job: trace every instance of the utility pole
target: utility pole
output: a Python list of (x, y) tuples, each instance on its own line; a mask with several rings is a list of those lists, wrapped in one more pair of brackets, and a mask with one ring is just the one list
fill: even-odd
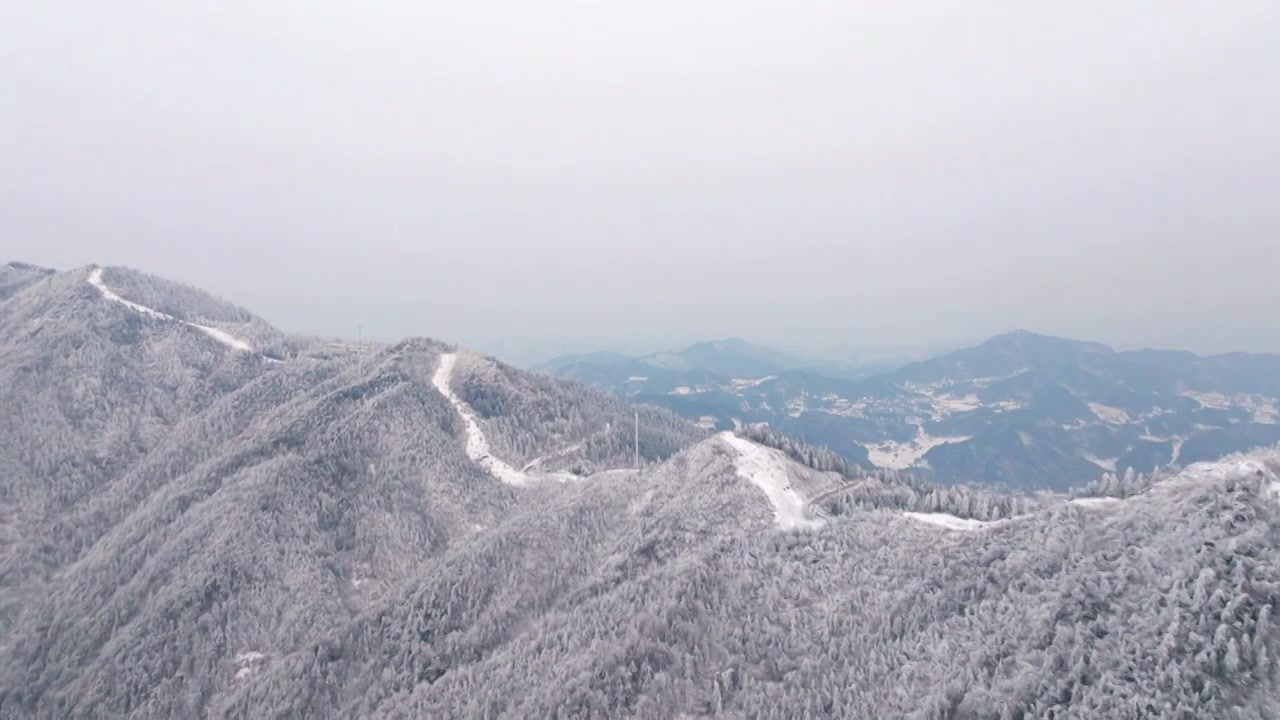
[(363, 344), (363, 340), (362, 323), (358, 323), (357, 330), (358, 338), (356, 350), (358, 358), (358, 370), (361, 375), (363, 375), (363, 368), (365, 357), (365, 350)]

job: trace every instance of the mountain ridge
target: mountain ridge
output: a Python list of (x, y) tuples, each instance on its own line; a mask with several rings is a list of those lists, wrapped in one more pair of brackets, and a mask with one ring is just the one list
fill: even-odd
[[(434, 339), (412, 338), (383, 346), (290, 336), (193, 290), (155, 278), (83, 269), (44, 276), (0, 302), (0, 473), (0, 717), (676, 717), (982, 717), (1001, 707), (1011, 716), (1110, 717), (1121, 708), (1148, 708), (1151, 717), (1274, 716), (1280, 679), (1270, 660), (1280, 647), (1268, 610), (1280, 602), (1280, 449), (1170, 473), (1106, 475), (1073, 497), (941, 484), (894, 469), (873, 469), (759, 423), (715, 435), (659, 408), (635, 406), (584, 383), (525, 372)], [(820, 381), (804, 372), (740, 386), (774, 392)], [(244, 338), (247, 349), (205, 329)], [(871, 384), (909, 398), (899, 386)], [(280, 358), (260, 353), (275, 342)]]

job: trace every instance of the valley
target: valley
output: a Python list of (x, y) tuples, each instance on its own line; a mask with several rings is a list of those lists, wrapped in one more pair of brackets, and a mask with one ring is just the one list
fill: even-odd
[[(814, 371), (768, 366), (776, 373), (747, 378), (721, 375), (711, 368), (748, 367), (747, 361), (716, 357), (700, 368), (690, 359), (678, 370), (647, 366), (648, 360), (604, 356), (545, 366), (564, 377), (576, 378), (634, 401), (665, 407), (704, 427), (724, 430), (761, 422), (837, 452), (865, 467), (915, 471), (947, 483), (993, 483), (1022, 488), (1048, 487), (1063, 490), (1109, 472), (1149, 472), (1160, 467), (1205, 461), (1280, 441), (1276, 407), (1280, 406), (1280, 356), (1236, 354), (1206, 357), (1175, 351), (1117, 352), (1099, 344), (1067, 340), (1021, 331), (995, 337), (977, 346), (858, 379), (822, 375)], [(703, 343), (732, 355), (754, 345)]]

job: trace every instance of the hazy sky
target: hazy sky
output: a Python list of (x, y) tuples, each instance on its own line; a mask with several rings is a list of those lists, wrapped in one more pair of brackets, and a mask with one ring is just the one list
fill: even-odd
[(64, 268), (92, 263), (128, 265), (207, 288), (290, 330), (385, 338), (424, 334), (491, 348), (498, 339), (602, 345), (630, 339), (661, 344), (732, 335), (785, 346), (915, 346), (980, 337), (1018, 327), (1117, 344), (1280, 351), (1280, 4), (1274, 0), (1103, 2), (648, 0), (485, 2), (279, 0), (79, 2), (8, 2), (0, 21), (0, 256)]

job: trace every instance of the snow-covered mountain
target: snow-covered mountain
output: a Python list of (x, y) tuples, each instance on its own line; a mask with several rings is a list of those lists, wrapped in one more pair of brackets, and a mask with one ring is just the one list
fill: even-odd
[(8, 297), (54, 273), (53, 270), (15, 261), (7, 263), (0, 267), (0, 301)]
[(1154, 467), (1208, 460), (1280, 440), (1280, 356), (1231, 354), (1203, 358), (1187, 352), (1151, 350), (1117, 352), (1097, 343), (1080, 342), (1015, 331), (972, 347), (859, 380), (829, 376), (810, 370), (784, 370), (758, 375), (730, 376), (697, 365), (677, 373), (597, 360), (572, 363), (559, 371), (636, 401), (661, 405), (707, 427), (723, 429), (761, 422), (834, 450), (867, 467), (914, 469), (946, 482), (995, 482), (1019, 486), (1067, 488), (1107, 472), (1150, 472)]
[(32, 277), (0, 302), (0, 718), (131, 717), (319, 718), (1036, 717), (1274, 717), (1280, 710), (1279, 637), (1271, 614), (1280, 596), (1280, 451), (1270, 450), (1168, 473), (1104, 478), (1075, 497), (944, 486), (892, 470), (868, 472), (846, 458), (761, 425), (712, 434), (664, 410), (634, 405), (582, 383), (533, 374), (434, 340), (413, 339), (385, 346), (295, 336), (193, 288), (119, 268), (86, 268)]

